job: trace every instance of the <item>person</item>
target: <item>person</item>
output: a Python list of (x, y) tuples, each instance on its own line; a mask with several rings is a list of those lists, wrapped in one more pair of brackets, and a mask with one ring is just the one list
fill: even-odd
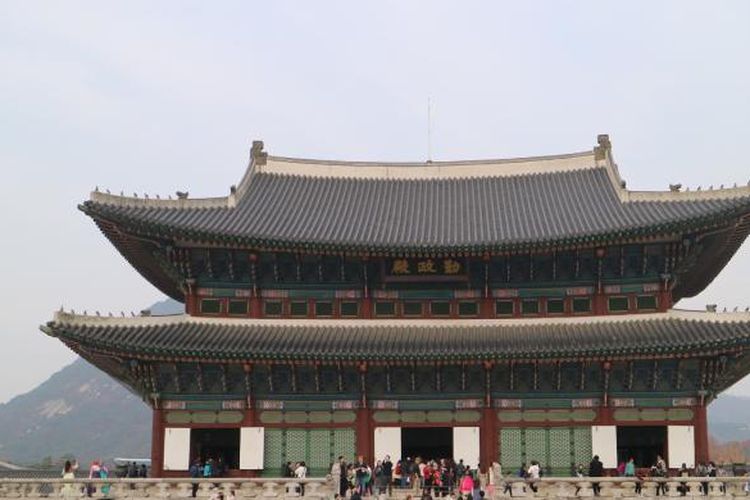
[[(61, 496), (66, 499), (71, 499), (79, 496), (74, 483), (65, 483), (62, 487), (61, 492)], [(73, 465), (70, 460), (66, 460), (63, 470), (62, 479), (65, 480), (75, 480), (75, 475)]]
[(139, 477), (143, 478), (147, 478), (148, 476), (148, 472), (147, 465), (145, 464), (141, 464)]
[(620, 477), (624, 476), (626, 465), (625, 461), (620, 461), (617, 466), (616, 470), (618, 477)]
[(472, 496), (472, 500), (483, 500), (484, 493), (481, 488), (482, 484), (480, 479), (478, 475), (474, 478), (473, 483)]
[(361, 495), (365, 494), (366, 490), (367, 482), (368, 468), (364, 461), (364, 457), (360, 454), (354, 467), (354, 471), (356, 484), (355, 490)]
[[(91, 462), (89, 473), (89, 479), (96, 479), (100, 478), (100, 467), (98, 462), (95, 460)], [(89, 483), (86, 488), (87, 492), (87, 496), (91, 497), (96, 491), (96, 487), (93, 484)]]
[(393, 475), (393, 463), (390, 456), (386, 455), (384, 459), (382, 464), (383, 470), (383, 475), (386, 479), (386, 483), (387, 493), (390, 497), (392, 493)]
[[(298, 463), (297, 467), (294, 472), (296, 478), (303, 480), (306, 478), (307, 472), (307, 468), (305, 463), (306, 462), (302, 461)], [(300, 496), (304, 496), (305, 492), (305, 484), (301, 480), (299, 488)]]
[(459, 487), (459, 491), (462, 496), (466, 496), (472, 493), (474, 481), (471, 473), (467, 465), (464, 471)]
[(530, 481), (529, 485), (532, 491), (535, 493), (537, 492), (537, 487), (535, 483), (540, 479), (540, 466), (538, 461), (532, 460), (529, 467), (527, 471), (527, 476)]
[(384, 493), (387, 488), (386, 479), (383, 468), (383, 462), (380, 460), (378, 460), (373, 471), (375, 479), (375, 488), (376, 494), (380, 495)]
[(630, 457), (628, 461), (625, 463), (624, 472), (624, 476), (627, 477), (635, 477), (635, 467), (634, 458)]
[[(686, 463), (682, 463), (682, 465), (677, 475), (682, 478), (686, 478), (690, 477), (690, 472), (687, 467)], [(678, 490), (682, 496), (686, 496), (688, 491), (687, 482), (681, 480)]]
[[(200, 461), (197, 457), (192, 463), (189, 469), (189, 474), (191, 479), (195, 480), (200, 478), (201, 474), (201, 465)], [(197, 481), (192, 483), (192, 497), (195, 498), (197, 494), (199, 484)]]
[[(589, 477), (602, 477), (604, 472), (604, 468), (603, 464), (600, 460), (598, 455), (594, 455), (589, 465)], [(592, 488), (595, 496), (599, 496), (600, 490), (600, 485), (598, 481), (592, 481)]]
[(203, 476), (204, 478), (208, 478), (212, 477), (213, 473), (212, 465), (212, 461), (209, 457), (209, 459), (207, 459), (203, 467)]
[(136, 478), (138, 475), (136, 462), (132, 461), (134, 462), (129, 463), (127, 469), (126, 477), (131, 478)]
[[(108, 469), (101, 459), (99, 461), (100, 465), (100, 469), (99, 474), (100, 479), (105, 479), (109, 477), (109, 473)], [(109, 496), (109, 493), (111, 488), (111, 484), (105, 483), (101, 485), (100, 491), (105, 498)]]
[[(652, 469), (652, 475), (658, 478), (667, 478), (668, 472), (665, 460), (663, 459), (661, 455), (657, 455), (656, 461)], [(657, 484), (657, 489), (656, 491), (657, 495), (667, 495), (667, 486), (665, 481), (659, 481)]]
[(526, 478), (527, 476), (527, 472), (526, 463), (522, 462), (517, 474), (518, 478)]

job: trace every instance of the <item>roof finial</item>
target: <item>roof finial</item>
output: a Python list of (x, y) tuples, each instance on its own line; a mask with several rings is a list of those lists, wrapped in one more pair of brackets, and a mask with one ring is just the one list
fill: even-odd
[(611, 143), (608, 134), (599, 134), (597, 137), (597, 144), (599, 145), (594, 148), (595, 156), (595, 160), (603, 160), (607, 158), (607, 154), (611, 152)]
[(138, 194), (134, 192), (133, 195), (135, 198), (138, 198)]
[(108, 194), (112, 194), (111, 193), (109, 189), (106, 189), (106, 193)]
[(738, 307), (736, 305), (733, 310), (733, 312), (737, 312), (738, 311)]
[(717, 304), (707, 304), (706, 307), (706, 311), (715, 313), (717, 310)]
[(99, 187), (97, 184), (95, 187), (95, 192), (99, 193), (97, 192), (99, 192)]
[(95, 313), (97, 317), (100, 317), (101, 316), (100, 311), (96, 310)]
[(669, 184), (670, 193), (671, 192), (679, 192), (682, 187), (682, 184), (680, 183), (676, 183), (678, 184)]
[(178, 198), (179, 199), (187, 199), (189, 195), (189, 193), (188, 192), (176, 191), (176, 195)]
[(267, 153), (263, 151), (264, 147), (263, 141), (259, 140), (252, 141), (251, 154), (251, 162), (252, 162), (258, 165), (266, 165)]

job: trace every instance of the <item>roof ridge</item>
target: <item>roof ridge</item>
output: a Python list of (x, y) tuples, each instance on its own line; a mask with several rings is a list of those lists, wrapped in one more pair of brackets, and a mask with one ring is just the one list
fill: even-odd
[(99, 316), (62, 311), (55, 312), (52, 323), (87, 325), (105, 325), (132, 327), (171, 324), (186, 322), (200, 324), (216, 324), (234, 326), (256, 325), (269, 326), (282, 326), (291, 328), (312, 326), (325, 327), (353, 328), (370, 326), (422, 328), (473, 326), (480, 327), (491, 327), (577, 324), (586, 323), (618, 323), (664, 321), (673, 319), (695, 321), (730, 322), (750, 322), (750, 312), (714, 312), (680, 309), (671, 309), (665, 312), (612, 315), (569, 316), (532, 318), (447, 319), (337, 319), (245, 318), (237, 318), (194, 316), (184, 313), (156, 316), (135, 316), (131, 317)]

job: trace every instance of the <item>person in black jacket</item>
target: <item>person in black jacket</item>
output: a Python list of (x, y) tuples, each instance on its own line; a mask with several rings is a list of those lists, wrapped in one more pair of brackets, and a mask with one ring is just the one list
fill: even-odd
[[(602, 477), (604, 473), (604, 469), (603, 464), (600, 460), (598, 455), (595, 455), (590, 463), (589, 468), (589, 477), (595, 478), (596, 477)], [(600, 492), (600, 486), (598, 482), (592, 480), (592, 485), (593, 491), (595, 496), (598, 496)]]

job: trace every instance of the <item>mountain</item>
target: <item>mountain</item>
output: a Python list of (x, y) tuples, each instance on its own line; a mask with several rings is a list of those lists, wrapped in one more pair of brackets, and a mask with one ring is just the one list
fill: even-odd
[[(0, 405), (0, 459), (23, 464), (40, 463), (46, 456), (56, 459), (65, 455), (74, 455), (82, 464), (97, 458), (110, 459), (116, 457), (149, 457), (150, 451), (151, 414), (147, 405), (112, 378), (82, 359), (77, 359), (31, 391)], [(182, 305), (170, 299), (155, 304), (149, 308), (153, 315), (175, 314), (184, 310)]]
[(742, 441), (750, 440), (750, 398), (747, 397), (724, 394), (719, 397), (709, 405), (708, 410), (709, 433), (719, 442)]

